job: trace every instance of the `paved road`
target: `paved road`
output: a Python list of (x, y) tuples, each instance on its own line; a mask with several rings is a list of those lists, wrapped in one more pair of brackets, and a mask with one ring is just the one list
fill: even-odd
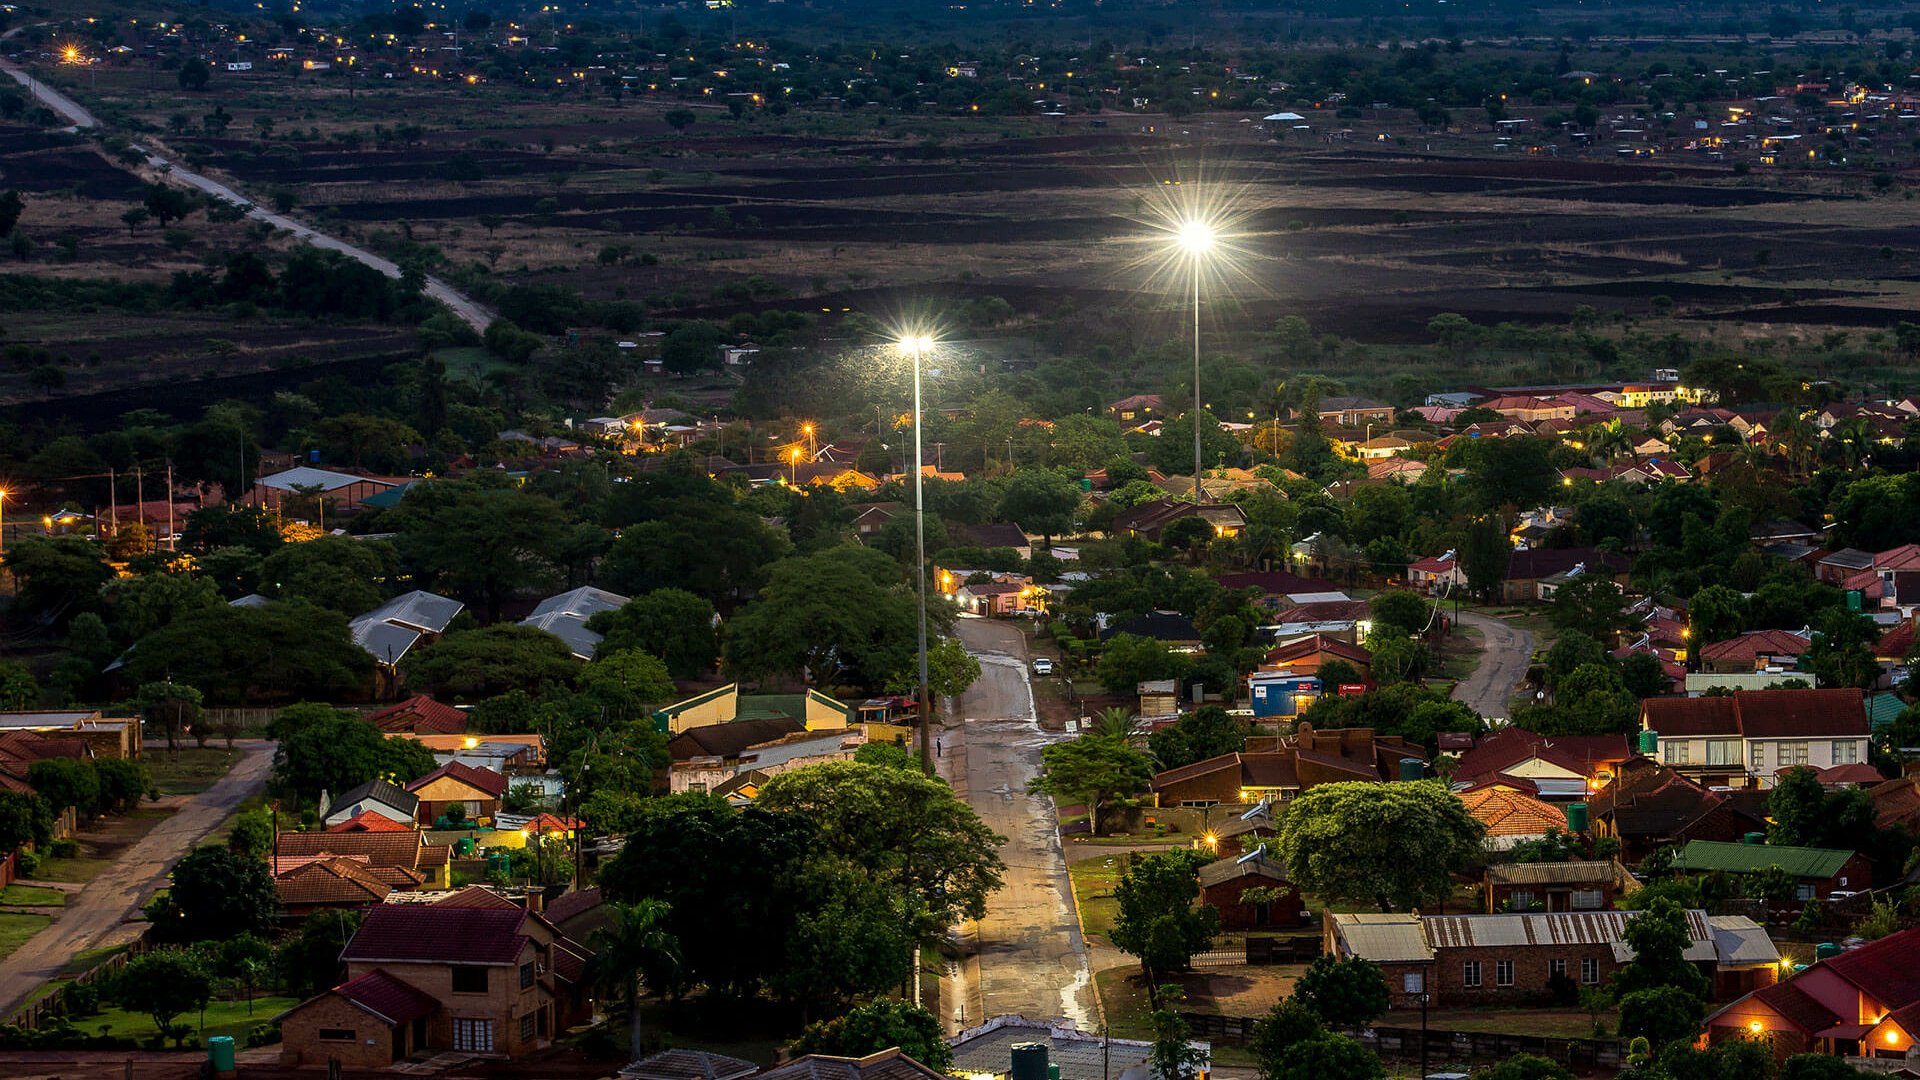
[[(157, 175), (225, 201), (250, 206), (248, 216), (288, 232), (314, 247), (337, 251), (396, 279), (401, 269), (391, 261), (313, 229), (295, 219), (263, 209), (224, 184), (188, 170), (146, 148), (135, 146), (146, 158), (146, 165)], [(91, 130), (101, 126), (96, 118), (80, 104), (12, 62), (0, 57), (0, 68), (28, 89), (38, 102), (70, 122), (76, 130)], [(494, 318), (490, 311), (438, 279), (429, 276), (425, 288), (427, 295), (442, 303), (477, 331), (484, 331)]]
[(1510, 700), (1526, 673), (1534, 647), (1534, 639), (1528, 631), (1509, 622), (1473, 612), (1462, 611), (1459, 616), (1460, 624), (1475, 628), (1482, 636), (1482, 655), (1474, 672), (1455, 687), (1453, 698), (1470, 706), (1486, 718), (1504, 718), (1510, 716)]
[(272, 762), (273, 743), (253, 740), (235, 745), (244, 754), (226, 776), (183, 806), (123, 853), (104, 873), (73, 895), (52, 924), (27, 941), (0, 966), (0, 1016), (12, 1010), (19, 1002), (83, 951), (117, 943), (137, 937), (137, 927), (124, 924), (164, 883), (173, 863), (226, 818), (245, 797), (260, 790)]
[(1018, 1013), (1037, 1018), (1067, 1017), (1089, 1031), (1098, 1026), (1098, 1007), (1049, 797), (1026, 794), (1026, 783), (1039, 772), (1040, 749), (1059, 737), (1037, 727), (1023, 638), (1014, 626), (965, 618), (958, 623), (958, 637), (982, 661), (983, 676), (958, 702), (964, 728), (952, 737), (964, 751), (942, 757), (943, 773), (964, 762), (964, 775), (951, 777), (986, 824), (1008, 839), (1000, 853), (1007, 866), (1004, 886), (989, 902), (989, 914), (961, 935), (974, 953), (943, 986), (943, 1018), (951, 1027), (969, 1026), (994, 1015)]

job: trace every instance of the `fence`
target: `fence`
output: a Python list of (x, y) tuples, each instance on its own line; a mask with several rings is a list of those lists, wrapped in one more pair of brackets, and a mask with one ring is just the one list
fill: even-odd
[(1319, 934), (1302, 934), (1290, 936), (1255, 936), (1225, 935), (1217, 938), (1212, 949), (1194, 956), (1190, 963), (1196, 967), (1308, 963), (1322, 954), (1323, 940)]
[(49, 993), (17, 1010), (4, 1021), (8, 1025), (32, 1029), (49, 1019), (64, 1014), (62, 1003), (67, 988), (74, 985), (87, 985), (118, 971), (134, 957), (144, 954), (153, 947), (147, 934), (143, 934), (130, 943), (126, 949), (105, 958), (98, 964), (67, 982), (55, 984)]
[[(1578, 1068), (1623, 1066), (1626, 1055), (1625, 1043), (1615, 1040), (1554, 1038), (1539, 1036), (1429, 1029), (1424, 1032), (1428, 1057), (1443, 1061), (1503, 1060), (1519, 1052), (1538, 1055)], [(1421, 1053), (1422, 1029), (1376, 1026), (1352, 1033), (1357, 1040), (1383, 1056), (1418, 1058)], [(1198, 1038), (1231, 1043), (1248, 1043), (1259, 1018), (1205, 1014), (1181, 1014)]]

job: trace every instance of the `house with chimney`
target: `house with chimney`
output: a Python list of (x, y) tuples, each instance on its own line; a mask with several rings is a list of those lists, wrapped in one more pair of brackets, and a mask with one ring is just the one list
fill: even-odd
[(1621, 859), (1634, 865), (1660, 847), (1682, 845), (1697, 839), (1738, 842), (1751, 832), (1764, 832), (1767, 826), (1767, 792), (1756, 789), (1733, 791), (1715, 790), (1647, 757), (1635, 757), (1621, 766), (1613, 782), (1587, 798), (1592, 836), (1617, 838), (1621, 845)]
[(1350, 781), (1385, 781), (1425, 775), (1426, 755), (1424, 749), (1397, 736), (1380, 735), (1368, 728), (1316, 730), (1303, 721), (1292, 735), (1249, 738), (1245, 751), (1223, 755), (1158, 773), (1151, 782), (1156, 806), (1206, 807), (1223, 804), (1250, 805), (1264, 800), (1287, 802), (1315, 784)]

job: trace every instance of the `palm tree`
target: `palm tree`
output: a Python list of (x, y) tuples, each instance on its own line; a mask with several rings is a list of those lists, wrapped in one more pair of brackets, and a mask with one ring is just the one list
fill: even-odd
[(591, 971), (592, 979), (606, 994), (624, 996), (629, 1012), (630, 1060), (638, 1061), (643, 1055), (641, 999), (643, 982), (665, 986), (679, 967), (679, 948), (676, 938), (664, 925), (671, 908), (662, 900), (645, 900), (634, 903), (609, 903), (610, 922), (590, 934), (589, 943), (595, 950)]
[(1093, 717), (1091, 733), (1098, 736), (1129, 739), (1140, 731), (1139, 719), (1134, 713), (1125, 707), (1116, 706), (1103, 709)]
[(1876, 434), (1866, 418), (1856, 417), (1837, 426), (1832, 433), (1839, 446), (1845, 466), (1850, 470), (1857, 467), (1871, 452)]

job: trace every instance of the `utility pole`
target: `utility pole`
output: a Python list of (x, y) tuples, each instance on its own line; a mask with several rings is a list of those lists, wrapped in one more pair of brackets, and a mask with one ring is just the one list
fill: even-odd
[(170, 459), (167, 462), (167, 511), (169, 552), (177, 552), (177, 546), (174, 510), (173, 469)]

